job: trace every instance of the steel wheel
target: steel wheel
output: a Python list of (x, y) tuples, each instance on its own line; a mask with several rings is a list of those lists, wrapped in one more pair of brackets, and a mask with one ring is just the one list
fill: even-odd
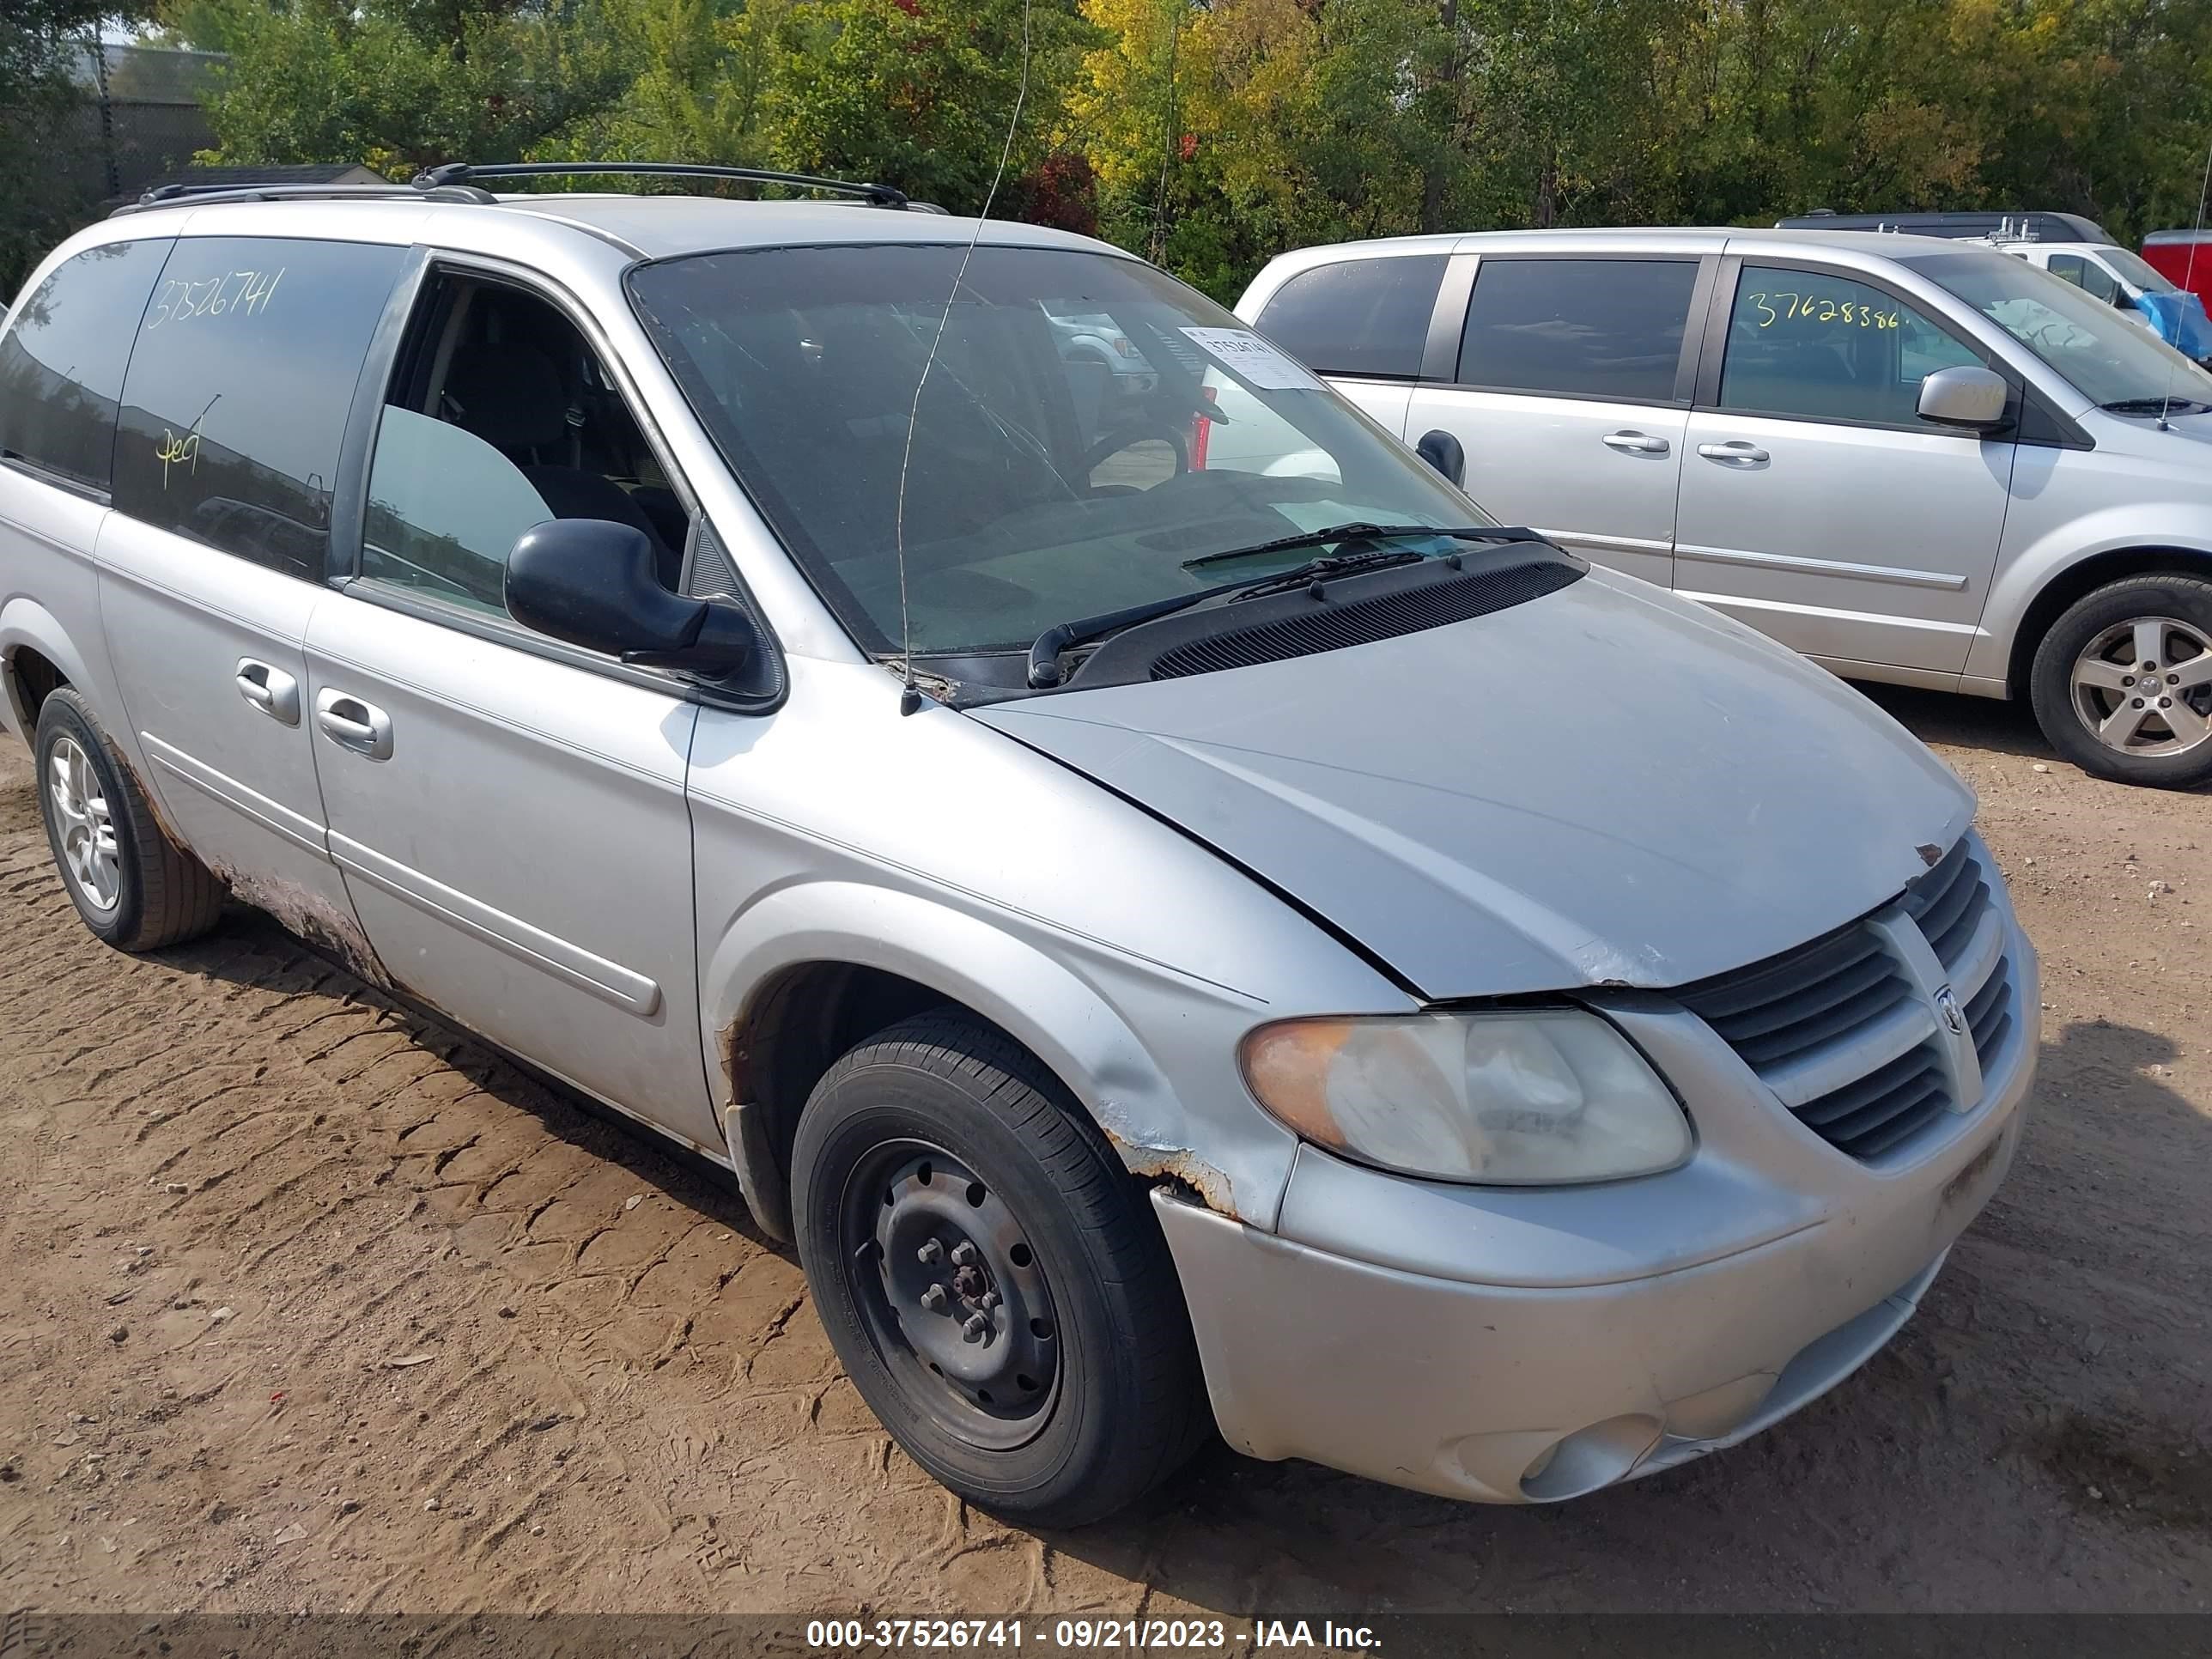
[(49, 796), (57, 821), (64, 874), (86, 903), (102, 915), (114, 912), (121, 894), (121, 875), (117, 837), (105, 791), (88, 756), (72, 737), (62, 736), (52, 745), (48, 781)]
[(2146, 617), (2117, 623), (2099, 632), (2075, 658), (2069, 679), (2075, 714), (2101, 744), (2126, 755), (2148, 757), (2184, 756), (2212, 739), (2212, 639), (2196, 624), (2170, 617)]
[(878, 1146), (857, 1168), (848, 1188), (842, 1218), (847, 1256), (865, 1269), (855, 1275), (858, 1310), (879, 1355), (940, 1426), (970, 1444), (1000, 1451), (1033, 1439), (1051, 1413), (1060, 1376), (1056, 1316), (1041, 1263), (1012, 1209), (963, 1162), (939, 1146), (903, 1139)]

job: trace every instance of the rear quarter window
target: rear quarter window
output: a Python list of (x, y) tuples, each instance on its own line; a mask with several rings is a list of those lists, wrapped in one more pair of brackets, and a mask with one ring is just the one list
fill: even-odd
[(1307, 366), (1327, 374), (1411, 380), (1419, 376), (1430, 322), (1448, 258), (1441, 254), (1343, 261), (1317, 267), (1289, 278), (1264, 307), (1255, 325)]
[(332, 494), (343, 432), (367, 349), (408, 252), (398, 246), (280, 239), (180, 238), (139, 324), (124, 389), (113, 477), (113, 505), (133, 518), (290, 575), (320, 580), (326, 567)]
[(1457, 379), (1462, 385), (1647, 404), (1672, 402), (1698, 264), (1695, 259), (1515, 258), (1487, 255), (1480, 262), (1463, 336)]
[(131, 342), (172, 243), (162, 239), (115, 242), (87, 250), (65, 261), (21, 302), (0, 344), (0, 456), (27, 463), (60, 479), (100, 491), (108, 489), (118, 400)]

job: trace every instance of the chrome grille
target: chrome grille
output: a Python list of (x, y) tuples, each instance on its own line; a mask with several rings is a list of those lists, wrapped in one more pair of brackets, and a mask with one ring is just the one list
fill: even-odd
[(2009, 963), (2003, 957), (2005, 923), (1991, 891), (1985, 867), (1970, 836), (1963, 840), (1908, 890), (1900, 907), (1916, 921), (1938, 957), (1960, 1002), (1983, 1067), (1990, 1066), (2012, 1029)]
[[(1978, 1105), (1981, 1069), (1997, 1063), (2014, 1026), (2005, 916), (1979, 843), (1970, 834), (1909, 888), (1898, 903), (1809, 945), (1678, 992), (1684, 1004), (1705, 1020), (1802, 1122), (1842, 1151), (1863, 1159), (1877, 1158), (1903, 1144), (1954, 1109)], [(1947, 1030), (1936, 1002), (1942, 984), (1948, 984), (1972, 1042), (1972, 1059)], [(1915, 927), (1934, 959), (1909, 942)]]

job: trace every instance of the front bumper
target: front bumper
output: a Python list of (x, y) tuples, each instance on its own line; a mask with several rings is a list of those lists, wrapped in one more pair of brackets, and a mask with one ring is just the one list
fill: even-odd
[[(1278, 1233), (1265, 1232), (1163, 1191), (1154, 1200), (1186, 1291), (1217, 1420), (1229, 1443), (1257, 1458), (1302, 1457), (1404, 1487), (1498, 1504), (1557, 1501), (1669, 1467), (1735, 1443), (1815, 1399), (1865, 1363), (1909, 1318), (1953, 1243), (2002, 1182), (2021, 1133), (2035, 1064), (2037, 979), (2021, 940), (2022, 1024), (1983, 1102), (1907, 1164), (1861, 1164), (1801, 1132), (1770, 1098), (1755, 1108), (1780, 1137), (1805, 1142), (1770, 1160), (1708, 1140), (1682, 1170), (1615, 1186), (1508, 1193), (1404, 1181), (1301, 1148)], [(1700, 1121), (1749, 1109), (1741, 1098)]]

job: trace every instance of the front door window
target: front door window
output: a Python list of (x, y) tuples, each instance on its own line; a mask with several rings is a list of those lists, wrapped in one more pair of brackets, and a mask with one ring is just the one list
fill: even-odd
[(1981, 364), (1979, 355), (1896, 295), (1844, 276), (1747, 264), (1740, 272), (1723, 359), (1719, 407), (1732, 412), (1917, 428), (1919, 383), (1937, 368)]

